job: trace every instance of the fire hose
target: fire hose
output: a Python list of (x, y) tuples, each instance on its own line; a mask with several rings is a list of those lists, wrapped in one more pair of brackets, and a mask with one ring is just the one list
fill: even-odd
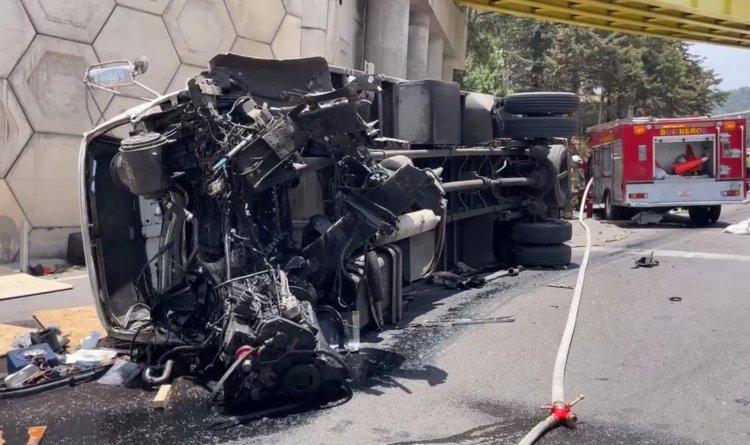
[(584, 221), (586, 199), (593, 181), (591, 178), (585, 188), (579, 211), (578, 222), (584, 228), (586, 235), (586, 243), (583, 258), (580, 266), (565, 328), (561, 340), (555, 361), (552, 380), (551, 403), (542, 408), (549, 410), (550, 414), (540, 422), (520, 441), (518, 445), (532, 445), (548, 430), (561, 424), (570, 428), (574, 427), (577, 420), (576, 414), (572, 412), (572, 407), (581, 400), (583, 396), (569, 403), (565, 402), (564, 389), (564, 380), (568, 357), (575, 329), (582, 292), (592, 244), (590, 228)]

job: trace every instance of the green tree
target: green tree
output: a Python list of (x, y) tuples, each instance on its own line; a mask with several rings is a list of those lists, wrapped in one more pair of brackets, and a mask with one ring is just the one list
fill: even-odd
[(572, 91), (582, 96), (582, 105), (579, 115), (582, 128), (604, 121), (639, 115), (666, 117), (707, 114), (726, 99), (726, 94), (717, 90), (719, 80), (714, 72), (703, 67), (701, 59), (690, 54), (686, 43), (588, 29), (482, 12), (470, 11), (466, 70), (459, 79), (463, 89), (499, 95), (523, 91)]

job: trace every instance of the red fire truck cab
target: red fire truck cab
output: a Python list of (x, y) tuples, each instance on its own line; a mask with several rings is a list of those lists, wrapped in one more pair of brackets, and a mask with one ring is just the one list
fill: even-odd
[(606, 219), (621, 219), (629, 217), (644, 208), (663, 213), (674, 208), (687, 208), (692, 221), (700, 225), (718, 221), (722, 205), (744, 203), (747, 190), (744, 164), (746, 149), (746, 120), (742, 118), (722, 119), (705, 117), (668, 119), (646, 118), (633, 118), (605, 123), (588, 129), (592, 148), (591, 173), (594, 179), (594, 201), (604, 205)]

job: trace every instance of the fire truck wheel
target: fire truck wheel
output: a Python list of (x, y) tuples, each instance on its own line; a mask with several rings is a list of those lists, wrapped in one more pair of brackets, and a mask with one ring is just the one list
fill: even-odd
[(715, 223), (717, 222), (721, 212), (721, 206), (697, 206), (688, 208), (689, 217), (695, 226), (704, 226)]
[(559, 244), (568, 241), (572, 238), (572, 225), (566, 221), (549, 219), (539, 222), (516, 222), (513, 226), (511, 238), (514, 243), (537, 245), (542, 245)]
[(546, 116), (533, 116), (535, 117), (509, 118), (503, 120), (505, 134), (511, 138), (519, 139), (528, 138), (553, 138), (558, 137), (563, 138), (572, 137), (577, 133), (578, 123), (575, 118)]
[(553, 163), (555, 172), (557, 176), (553, 189), (543, 197), (546, 205), (550, 207), (562, 208), (570, 201), (571, 197), (570, 174), (570, 166), (571, 162), (570, 155), (565, 146), (559, 145), (555, 145), (550, 147), (548, 158)]
[(613, 205), (611, 195), (609, 191), (605, 192), (604, 214), (605, 220), (620, 220), (626, 217), (625, 213), (625, 209), (621, 207)]
[(524, 93), (510, 94), (504, 98), (504, 107), (507, 112), (513, 114), (526, 114), (530, 115), (539, 114), (565, 114), (574, 113), (579, 107), (579, 99), (577, 95), (572, 93), (556, 92), (533, 92), (531, 93)]
[(528, 267), (546, 267), (566, 265), (570, 263), (572, 255), (570, 246), (566, 244), (542, 245), (532, 245), (518, 244), (513, 247), (513, 251), (515, 258), (517, 264)]

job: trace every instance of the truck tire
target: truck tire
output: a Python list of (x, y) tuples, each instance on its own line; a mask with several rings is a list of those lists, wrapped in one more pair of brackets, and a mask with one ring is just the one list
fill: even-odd
[(573, 93), (555, 92), (532, 92), (530, 93), (524, 93), (510, 94), (504, 98), (504, 107), (507, 112), (513, 114), (525, 114), (529, 115), (540, 114), (568, 114), (573, 113), (579, 109), (579, 99), (577, 95)]
[(701, 206), (689, 207), (688, 211), (691, 222), (697, 226), (706, 226), (717, 222), (721, 212), (721, 208), (720, 204), (715, 206)]
[(528, 267), (546, 267), (566, 265), (570, 263), (572, 255), (571, 247), (566, 244), (542, 245), (532, 245), (518, 244), (513, 247), (513, 251), (515, 258), (517, 264)]
[(622, 220), (626, 214), (625, 209), (619, 206), (613, 205), (610, 191), (606, 191), (604, 201), (604, 219), (612, 221)]
[(576, 118), (548, 116), (532, 116), (534, 117), (511, 118), (507, 118), (503, 120), (505, 134), (509, 137), (518, 139), (525, 138), (568, 138), (573, 136), (577, 133), (578, 125)]
[(539, 222), (516, 222), (513, 226), (511, 237), (513, 243), (533, 245), (547, 245), (564, 243), (572, 238), (572, 225), (566, 221), (549, 219)]
[(544, 196), (544, 200), (548, 207), (555, 208), (562, 208), (571, 200), (570, 171), (571, 159), (570, 155), (565, 147), (560, 145), (550, 146), (548, 158), (553, 164), (557, 177), (553, 189)]

